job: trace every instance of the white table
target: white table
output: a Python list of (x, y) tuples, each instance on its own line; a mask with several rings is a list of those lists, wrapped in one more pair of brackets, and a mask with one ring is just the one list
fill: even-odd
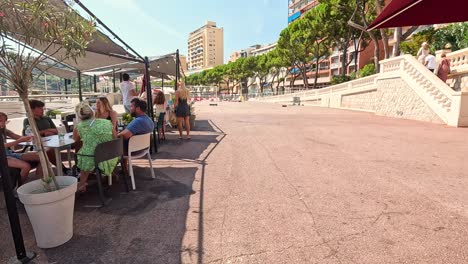
[(72, 132), (68, 133), (66, 133), (63, 140), (59, 140), (59, 136), (57, 135), (50, 136), (46, 137), (43, 138), (43, 145), (44, 147), (53, 148), (55, 154), (56, 160), (57, 174), (63, 173), (62, 172), (62, 163), (61, 156), (60, 154), (61, 150), (65, 149), (67, 150), (67, 154), (69, 166), (70, 168), (72, 167), (71, 162), (71, 157), (70, 153), (71, 149), (71, 145), (75, 142), (72, 137)]
[[(69, 166), (70, 168), (72, 167), (71, 162), (71, 155), (70, 153), (72, 144), (76, 142), (72, 139), (72, 132), (69, 133), (66, 133), (63, 140), (59, 140), (59, 136), (58, 135), (54, 135), (42, 138), (43, 147), (52, 148), (54, 149), (56, 160), (57, 174), (61, 174), (62, 172), (62, 162), (60, 153), (62, 149), (67, 149), (67, 153)], [(32, 145), (32, 142), (23, 142), (19, 144), (22, 145)]]

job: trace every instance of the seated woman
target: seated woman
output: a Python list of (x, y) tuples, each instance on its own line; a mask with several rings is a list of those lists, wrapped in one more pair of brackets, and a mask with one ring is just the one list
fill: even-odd
[[(32, 140), (32, 136), (22, 136), (18, 135), (11, 131), (6, 128), (8, 117), (4, 112), (0, 112), (0, 128), (4, 128), (4, 132), (0, 140), (3, 140), (5, 143), (6, 152), (8, 167), (20, 169), (21, 182), (25, 182), (29, 174), (31, 169), (31, 164), (28, 162), (39, 162), (39, 156), (37, 152), (19, 153), (14, 152), (8, 148), (10, 148), (15, 146), (22, 142), (27, 142)], [(36, 177), (42, 177), (42, 170), (40, 166), (36, 170)], [(6, 137), (14, 139), (14, 141), (6, 143)]]
[(98, 118), (102, 119), (106, 119), (112, 122), (112, 125), (115, 129), (117, 126), (117, 115), (116, 111), (113, 110), (107, 98), (108, 97), (99, 97), (96, 101), (96, 112), (95, 117)]
[[(157, 118), (159, 118), (160, 113), (166, 113), (166, 103), (164, 93), (160, 91), (157, 91), (157, 93), (154, 101), (153, 102), (155, 114), (154, 116)], [(162, 129), (162, 132), (165, 132), (165, 126), (167, 118), (167, 113), (165, 116), (165, 119), (163, 123), (164, 124), (161, 129)]]
[[(112, 125), (111, 121), (104, 119), (97, 119), (94, 117), (94, 113), (90, 105), (86, 102), (82, 102), (76, 106), (76, 112), (81, 121), (74, 129), (73, 133), (73, 137), (76, 142), (82, 141), (82, 146), (77, 155), (77, 166), (80, 170), (80, 181), (78, 187), (79, 192), (86, 192), (87, 181), (89, 174), (94, 171), (96, 165), (94, 163), (94, 152), (97, 145), (101, 143), (113, 140), (117, 136), (116, 131)], [(103, 162), (98, 165), (104, 175), (111, 176), (114, 169), (119, 159), (114, 159)]]

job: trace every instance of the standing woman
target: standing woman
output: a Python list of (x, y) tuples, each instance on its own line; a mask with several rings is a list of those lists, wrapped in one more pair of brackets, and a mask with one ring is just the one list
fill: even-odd
[(430, 52), (428, 43), (427, 42), (423, 42), (420, 49), (419, 49), (417, 53), (417, 57), (418, 61), (425, 65), (425, 60), (427, 56), (428, 56)]
[(189, 90), (186, 88), (184, 83), (183, 82), (179, 82), (178, 86), (178, 90), (176, 92), (175, 97), (175, 101), (174, 105), (176, 113), (178, 124), (179, 135), (179, 139), (182, 139), (182, 124), (184, 120), (185, 122), (185, 126), (187, 135), (187, 139), (190, 139), (190, 125), (189, 121), (190, 115), (190, 105), (189, 107), (188, 102), (190, 99), (189, 94)]
[(437, 76), (443, 81), (446, 82), (446, 81), (448, 77), (448, 73), (449, 75), (451, 71), (450, 66), (450, 61), (451, 60), (447, 59), (446, 54), (444, 51), (441, 55), (442, 60), (440, 61), (437, 72)]
[(117, 129), (117, 114), (112, 108), (107, 98), (108, 97), (99, 97), (97, 101), (96, 102), (96, 113), (95, 117), (101, 119), (106, 119), (110, 121), (111, 121), (113, 127)]

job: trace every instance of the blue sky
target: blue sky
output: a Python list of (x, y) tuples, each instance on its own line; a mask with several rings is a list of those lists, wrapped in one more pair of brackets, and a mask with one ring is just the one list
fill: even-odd
[(215, 21), (218, 27), (224, 27), (224, 51), (225, 63), (231, 52), (246, 48), (255, 44), (267, 44), (277, 41), (279, 34), (287, 25), (287, 0), (281, 0), (157, 0), (83, 0), (80, 1), (135, 50), (144, 56), (160, 55), (174, 52), (178, 47), (182, 54), (187, 54), (187, 39), (190, 32), (205, 24), (206, 20)]

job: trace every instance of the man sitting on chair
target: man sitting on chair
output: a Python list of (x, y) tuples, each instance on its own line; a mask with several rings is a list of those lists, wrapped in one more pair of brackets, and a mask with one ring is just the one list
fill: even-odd
[(129, 138), (134, 135), (138, 135), (150, 133), (154, 130), (154, 122), (146, 115), (147, 107), (147, 103), (139, 98), (135, 98), (131, 100), (130, 112), (132, 117), (135, 117), (123, 131), (118, 134), (118, 136), (124, 138), (124, 151), (126, 152), (128, 148), (128, 144)]
[[(44, 102), (37, 100), (30, 100), (29, 102), (39, 133), (41, 137), (45, 137), (59, 134), (58, 131), (53, 121), (48, 117), (44, 115), (44, 109), (45, 105)], [(50, 149), (46, 149), (46, 153), (49, 159), (52, 164), (56, 165), (56, 159), (55, 154), (53, 149), (49, 148)], [(29, 121), (27, 117), (23, 122), (23, 136), (26, 130), (29, 125)], [(62, 169), (65, 176), (69, 174), (69, 169), (62, 165)]]

